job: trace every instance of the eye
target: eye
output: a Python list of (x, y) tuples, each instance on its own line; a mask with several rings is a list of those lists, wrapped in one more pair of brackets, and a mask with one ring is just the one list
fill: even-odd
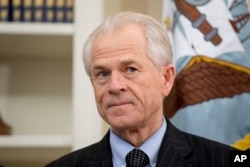
[(127, 70), (127, 72), (132, 73), (136, 72), (138, 70), (136, 68), (132, 67), (128, 67)]
[(99, 78), (105, 78), (109, 76), (109, 73), (104, 71), (99, 71), (101, 72), (96, 73), (96, 77)]
[(110, 75), (109, 74), (108, 72), (101, 71), (103, 72), (99, 72), (98, 75), (100, 77), (104, 78)]

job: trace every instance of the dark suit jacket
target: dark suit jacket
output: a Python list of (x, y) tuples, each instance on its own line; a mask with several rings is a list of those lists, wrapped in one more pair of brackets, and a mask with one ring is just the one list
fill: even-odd
[[(174, 127), (168, 120), (167, 122), (167, 130), (164, 137), (159, 154), (157, 163), (157, 167), (222, 167), (229, 167), (229, 151), (233, 149), (231, 147), (196, 136), (183, 132)], [(112, 167), (112, 155), (109, 140), (109, 131), (101, 141), (97, 143), (76, 151), (64, 156), (53, 162), (47, 165), (46, 167)]]

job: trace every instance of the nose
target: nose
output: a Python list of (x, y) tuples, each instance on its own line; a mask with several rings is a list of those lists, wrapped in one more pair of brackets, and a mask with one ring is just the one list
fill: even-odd
[(109, 87), (108, 87), (110, 95), (111, 94), (120, 94), (118, 93), (126, 91), (127, 87), (126, 85), (126, 81), (124, 77), (122, 76), (123, 75), (117, 72), (112, 72), (109, 82)]

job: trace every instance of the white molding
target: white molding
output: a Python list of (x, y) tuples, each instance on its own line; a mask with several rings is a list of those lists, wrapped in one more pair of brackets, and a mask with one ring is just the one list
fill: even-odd
[(76, 0), (74, 5), (75, 9), (74, 17), (75, 27), (75, 31), (73, 37), (74, 48), (73, 49), (74, 56), (73, 57), (73, 120), (74, 126), (73, 133), (74, 134), (73, 141), (73, 150), (75, 150), (93, 143), (101, 139), (103, 135), (103, 122), (98, 113), (96, 107), (94, 95), (92, 86), (89, 78), (84, 71), (84, 67), (82, 59), (82, 49), (85, 41), (90, 34), (95, 28), (99, 24), (100, 24), (103, 18), (103, 0)]
[(74, 31), (74, 25), (71, 23), (29, 23), (7, 22), (3, 22), (1, 23), (0, 24), (0, 34), (13, 34), (17, 35), (18, 34), (37, 35), (72, 35)]
[(0, 135), (0, 148), (19, 148), (26, 147), (24, 148), (33, 147), (71, 147), (72, 145), (72, 139), (70, 136), (64, 135), (9, 135), (11, 136), (6, 135), (2, 135), (1, 137)]

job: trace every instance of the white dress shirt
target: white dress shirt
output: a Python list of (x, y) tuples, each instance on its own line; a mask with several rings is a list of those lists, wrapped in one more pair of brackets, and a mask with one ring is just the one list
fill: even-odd
[[(156, 165), (161, 144), (167, 128), (167, 126), (165, 118), (163, 116), (163, 120), (161, 125), (159, 129), (148, 139), (138, 148), (142, 150), (148, 155), (150, 161), (150, 165), (146, 166), (149, 167), (155, 167)], [(131, 144), (121, 138), (114, 133), (111, 128), (110, 133), (110, 142), (112, 154), (113, 167), (126, 167), (126, 165), (125, 158), (129, 151), (130, 152), (134, 148)]]

